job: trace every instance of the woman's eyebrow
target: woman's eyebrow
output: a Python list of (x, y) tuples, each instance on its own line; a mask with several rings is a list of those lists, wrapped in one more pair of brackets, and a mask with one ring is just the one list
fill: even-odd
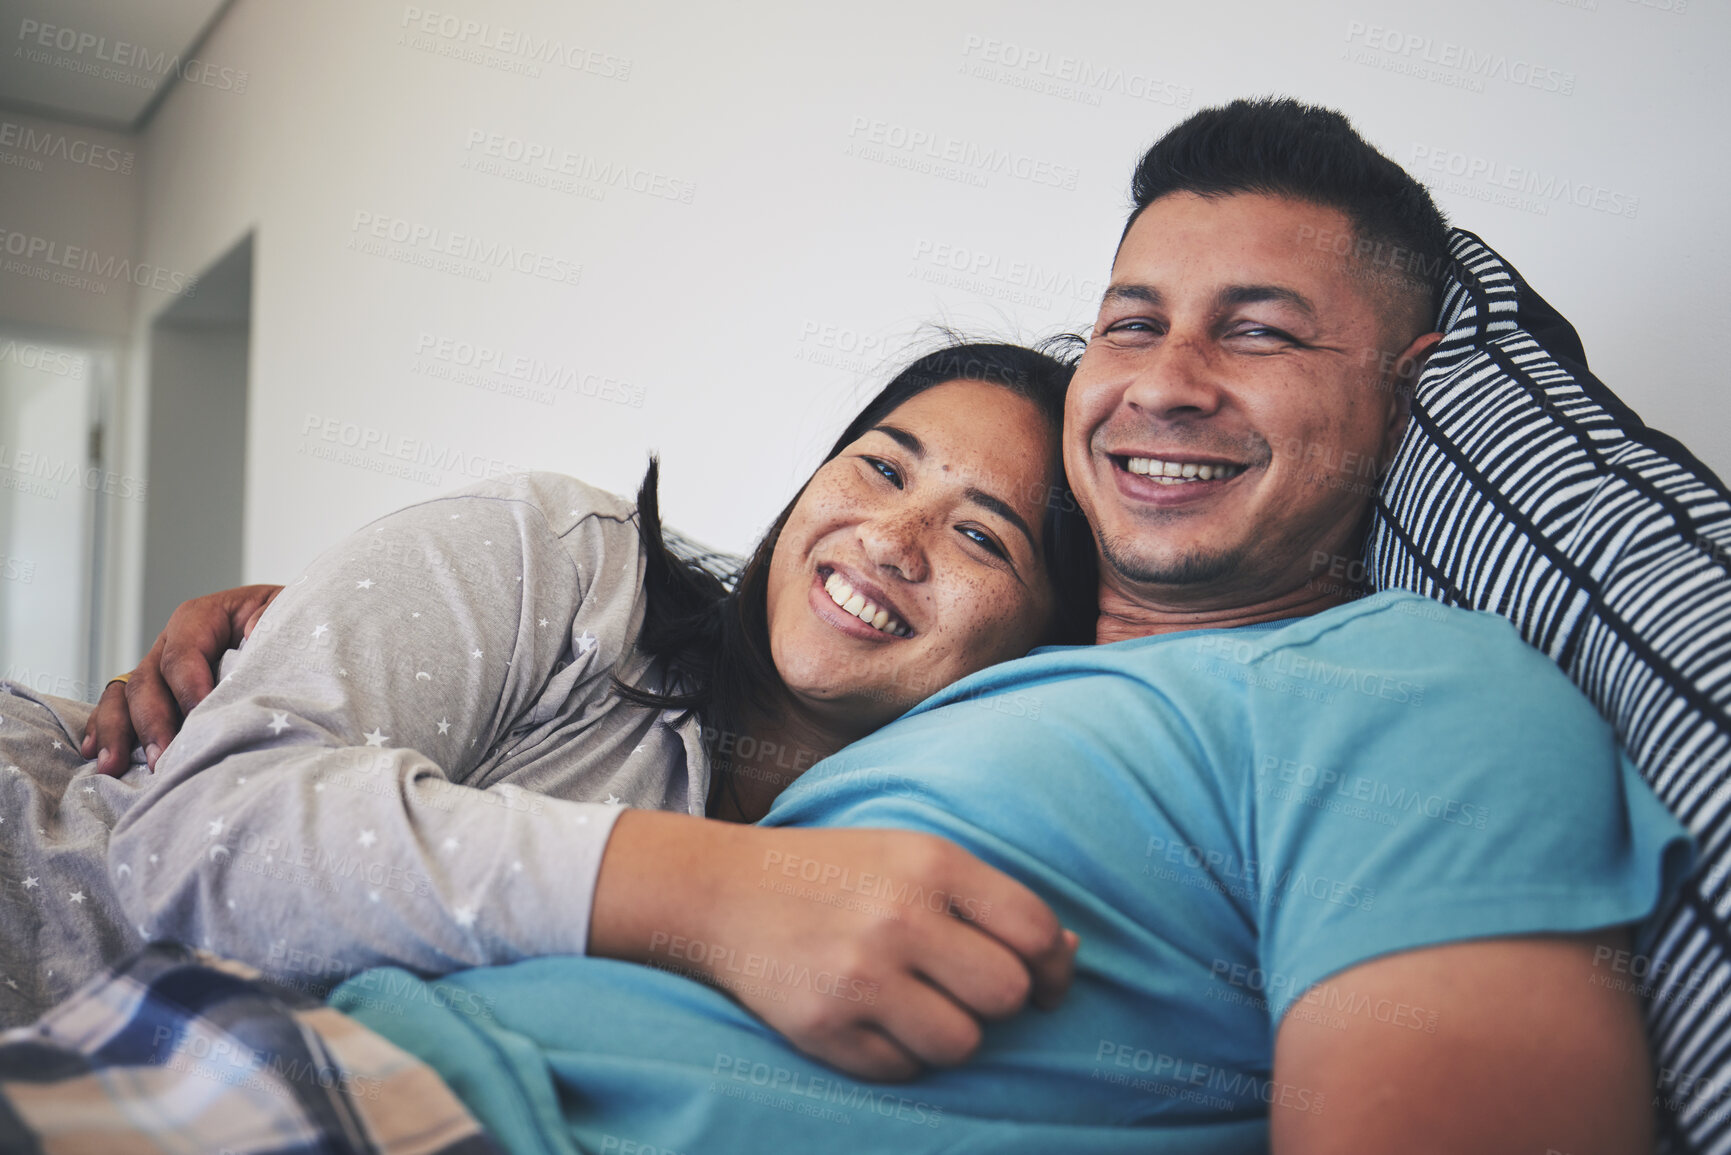
[(1030, 528), (1024, 519), (1009, 505), (994, 495), (975, 487), (969, 487), (965, 492), (965, 496), (974, 503), (1002, 517), (1018, 529), (1027, 540), (1030, 551), (1038, 558), (1039, 551)]
[(880, 423), (872, 428), (871, 432), (878, 432), (890, 437), (917, 458), (922, 458), (926, 455), (923, 444), (918, 437), (908, 430), (885, 423)]

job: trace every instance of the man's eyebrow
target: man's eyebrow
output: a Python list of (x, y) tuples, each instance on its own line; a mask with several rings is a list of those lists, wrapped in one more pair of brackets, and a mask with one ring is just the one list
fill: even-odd
[(1272, 302), (1289, 304), (1313, 319), (1317, 311), (1308, 298), (1293, 289), (1274, 285), (1241, 285), (1226, 288), (1217, 295), (1217, 304), (1223, 308), (1238, 305)]
[(1164, 298), (1158, 290), (1150, 286), (1135, 284), (1113, 284), (1106, 289), (1102, 302), (1103, 305), (1124, 301), (1133, 301), (1157, 307), (1164, 303)]
[(874, 426), (870, 431), (881, 433), (893, 439), (916, 458), (924, 458), (925, 448), (919, 438), (908, 430), (884, 422)]
[(1031, 530), (1026, 521), (1009, 505), (997, 497), (977, 487), (969, 487), (965, 492), (965, 496), (975, 504), (993, 512), (1011, 523), (1027, 540), (1030, 550), (1038, 557), (1039, 550)]

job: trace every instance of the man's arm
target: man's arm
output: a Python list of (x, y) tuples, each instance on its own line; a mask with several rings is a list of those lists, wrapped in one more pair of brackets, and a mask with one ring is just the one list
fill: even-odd
[(1633, 994), (1606, 981), (1605, 952), (1627, 949), (1627, 933), (1615, 930), (1592, 934), (1500, 938), (1447, 944), (1383, 956), (1332, 976), (1313, 987), (1286, 1012), (1277, 1037), (1270, 1119), (1274, 1155), (1417, 1155), (1470, 1152), (1480, 1155), (1635, 1155), (1652, 1150), (1652, 1081), (1640, 1010)]
[(153, 770), (160, 755), (180, 729), (184, 717), (214, 689), (220, 661), (228, 650), (239, 648), (283, 586), (256, 585), (224, 590), (191, 599), (178, 606), (151, 648), (125, 682), (109, 682), (87, 721), (80, 753), (96, 760), (98, 773), (118, 777), (128, 769), (133, 745), (144, 745), (147, 765)]
[[(588, 953), (665, 967), (705, 978), (726, 990), (801, 1050), (859, 1077), (876, 1080), (909, 1079), (925, 1065), (948, 1066), (966, 1061), (982, 1042), (980, 1019), (1008, 1018), (1030, 1001), (1045, 1010), (1057, 1006), (1071, 982), (1077, 941), (1042, 900), (1025, 886), (940, 837), (915, 831), (747, 826), (665, 812), (634, 810), (620, 817), (606, 851), (595, 892)], [(950, 905), (865, 902), (845, 881), (879, 878), (922, 894), (952, 896)], [(785, 981), (795, 975), (825, 976), (814, 983)]]

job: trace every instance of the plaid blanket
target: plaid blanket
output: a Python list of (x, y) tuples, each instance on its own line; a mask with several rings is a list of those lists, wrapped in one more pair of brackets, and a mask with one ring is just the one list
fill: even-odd
[(239, 1155), (361, 1152), (397, 1155), (484, 1155), (498, 1150), (432, 1069), (341, 1013), (294, 992), (262, 981), (251, 968), (173, 945), (154, 944), (90, 982), (36, 1023), (0, 1034), (0, 1151), (161, 1155), (219, 1151)]

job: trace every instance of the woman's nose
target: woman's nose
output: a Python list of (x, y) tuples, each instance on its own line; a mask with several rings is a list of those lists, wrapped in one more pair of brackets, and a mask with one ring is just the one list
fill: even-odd
[(912, 582), (924, 582), (930, 574), (925, 540), (934, 522), (932, 518), (918, 510), (901, 510), (868, 519), (860, 524), (859, 535), (868, 561), (878, 568), (895, 570), (902, 579)]

